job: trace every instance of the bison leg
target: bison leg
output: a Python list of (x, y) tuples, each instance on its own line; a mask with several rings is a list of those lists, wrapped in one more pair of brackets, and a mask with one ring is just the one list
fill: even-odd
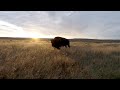
[(56, 48), (60, 50), (60, 47)]
[(55, 47), (58, 49), (60, 49), (60, 47)]
[(67, 46), (70, 48), (70, 45)]

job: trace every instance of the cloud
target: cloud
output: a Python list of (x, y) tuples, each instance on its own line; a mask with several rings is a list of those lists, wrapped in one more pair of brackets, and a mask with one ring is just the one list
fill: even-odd
[[(10, 30), (15, 31), (13, 30), (17, 31), (16, 30), (22, 31), (21, 30), (23, 31), (23, 28), (21, 27), (19, 27), (15, 25), (4, 21), (0, 21), (0, 28), (5, 30), (12, 31)], [(7, 28), (7, 29), (6, 30), (6, 28)]]
[[(6, 32), (10, 32), (11, 31), (18, 30), (18, 27), (23, 29), (23, 31), (28, 32), (36, 32), (42, 35), (43, 34), (45, 35), (62, 36), (74, 38), (78, 37), (83, 38), (81, 37), (88, 38), (95, 38), (110, 39), (120, 39), (120, 19), (119, 21), (120, 16), (120, 12), (118, 11), (1, 11), (0, 14), (0, 20), (6, 22), (7, 25), (6, 26), (0, 24), (0, 31), (3, 32), (3, 28), (5, 32), (5, 28), (6, 27), (7, 27)], [(10, 25), (13, 24), (14, 30), (12, 27), (12, 26), (9, 27), (8, 26), (8, 22)], [(15, 25), (17, 28), (14, 27)]]

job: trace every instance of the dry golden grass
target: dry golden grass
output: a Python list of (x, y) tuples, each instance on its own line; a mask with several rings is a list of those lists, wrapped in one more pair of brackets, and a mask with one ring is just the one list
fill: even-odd
[(38, 40), (40, 41), (20, 40), (0, 40), (0, 78), (3, 79), (52, 79), (120, 79), (120, 44), (114, 43), (115, 44), (109, 43), (104, 43), (78, 42), (71, 42), (71, 48), (62, 48), (60, 51), (51, 47), (51, 43), (48, 41)]

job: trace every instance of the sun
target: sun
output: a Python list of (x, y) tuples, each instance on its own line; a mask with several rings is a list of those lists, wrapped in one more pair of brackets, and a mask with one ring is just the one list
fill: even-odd
[(38, 41), (39, 40), (39, 36), (34, 34), (29, 38), (32, 38), (33, 41)]
[(38, 36), (33, 34), (32, 36), (29, 36), (34, 39), (38, 39), (40, 37)]

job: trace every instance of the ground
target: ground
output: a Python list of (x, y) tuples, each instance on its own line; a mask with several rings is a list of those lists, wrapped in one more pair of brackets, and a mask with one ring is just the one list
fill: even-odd
[(71, 46), (71, 48), (66, 48), (64, 47), (59, 50), (53, 48), (49, 40), (44, 40), (38, 39), (40, 40), (34, 40), (30, 39), (28, 40), (6, 39), (1, 39), (0, 42), (0, 78), (3, 79), (53, 79), (120, 79), (120, 43), (103, 41), (105, 42), (84, 41), (74, 40), (70, 42)]

